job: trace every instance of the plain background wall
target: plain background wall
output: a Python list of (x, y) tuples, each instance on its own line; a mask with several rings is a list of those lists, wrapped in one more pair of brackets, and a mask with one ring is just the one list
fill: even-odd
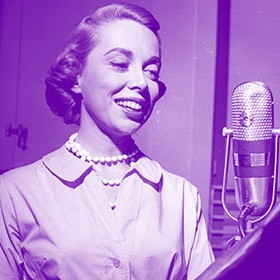
[[(165, 96), (158, 103), (150, 120), (135, 137), (138, 144), (150, 157), (156, 159), (167, 169), (188, 179), (197, 186), (201, 194), (206, 218), (208, 209), (210, 178), (214, 84), (217, 4), (212, 0), (167, 0), (163, 1), (149, 0), (128, 1), (144, 6), (154, 14), (161, 24), (161, 28), (163, 65), (161, 78), (166, 84), (168, 89)], [(72, 0), (47, 1), (39, 0), (3, 0), (2, 4), (1, 19), (0, 77), (1, 91), (0, 112), (1, 116), (0, 125), (1, 134), (0, 139), (1, 152), (0, 157), (0, 169), (5, 170), (37, 160), (43, 155), (62, 145), (75, 128), (64, 125), (61, 120), (51, 114), (44, 101), (44, 79), (49, 68), (62, 48), (69, 33), (80, 19), (90, 11), (97, 7), (114, 1)], [(4, 133), (6, 124), (11, 124), (15, 127), (22, 124), (29, 129), (28, 147), (24, 152), (16, 146), (16, 137), (5, 138)]]
[[(257, 0), (244, 1), (240, 0), (234, 0), (231, 5), (230, 57), (229, 78), (229, 91), (230, 99), (234, 87), (243, 82), (255, 80), (263, 82), (270, 88), (274, 97), (275, 107), (275, 127), (280, 127), (280, 57), (279, 53), (280, 45), (280, 38), (278, 32), (280, 25), (280, 2), (276, 0), (265, 1)], [(230, 120), (230, 107), (229, 109), (229, 124)]]

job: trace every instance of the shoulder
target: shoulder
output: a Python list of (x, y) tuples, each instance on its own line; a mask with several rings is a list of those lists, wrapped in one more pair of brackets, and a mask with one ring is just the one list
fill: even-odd
[(59, 148), (44, 156), (39, 160), (33, 163), (20, 167), (16, 168), (5, 173), (0, 176), (0, 193), (2, 188), (9, 190), (9, 192), (17, 191), (21, 193), (22, 191), (27, 192), (40, 189), (47, 188), (51, 185), (70, 185), (85, 174), (85, 177), (88, 173), (87, 172), (91, 167), (85, 162), (75, 157), (65, 149), (64, 145)]
[(44, 158), (52, 158), (54, 153), (55, 155), (59, 149), (58, 149), (46, 155), (40, 159), (32, 163), (19, 167), (10, 170), (4, 173), (0, 176), (0, 191), (4, 188), (11, 190), (12, 190), (19, 187), (22, 188), (30, 186), (38, 183), (44, 179), (46, 177), (45, 174), (47, 171)]
[(201, 220), (202, 211), (201, 206), (201, 200), (198, 189), (188, 180), (182, 176), (173, 173), (169, 171), (164, 168), (156, 161), (148, 159), (150, 160), (150, 164), (154, 165), (159, 173), (161, 174), (161, 178), (157, 186), (158, 193), (161, 198), (162, 203), (171, 214), (172, 212), (172, 216), (182, 217), (181, 215), (185, 212), (184, 218), (184, 222), (188, 227), (193, 229), (192, 234), (189, 236), (194, 236), (197, 223)]
[(169, 171), (164, 168), (158, 163), (157, 163), (158, 165), (161, 169), (163, 180), (174, 188), (176, 187), (182, 189), (184, 189), (184, 191), (189, 191), (194, 193), (195, 194), (198, 192), (197, 187), (192, 184), (188, 179), (182, 176)]
[(14, 209), (15, 206), (19, 204), (19, 199), (26, 196), (24, 195), (27, 193), (33, 194), (29, 189), (35, 185), (29, 182), (35, 182), (35, 174), (42, 164), (40, 160), (31, 164), (24, 166), (16, 168), (6, 172), (0, 176), (0, 197), (1, 211), (10, 211), (7, 209)]
[(169, 171), (162, 167), (160, 163), (147, 157), (145, 159), (144, 165), (145, 163), (146, 169), (150, 169), (150, 177), (157, 178), (158, 184), (162, 185), (161, 186), (162, 191), (169, 192), (182, 196), (186, 196), (190, 198), (192, 198), (196, 201), (199, 197), (199, 195), (197, 187), (195, 186), (188, 180), (182, 176), (176, 174)]
[(43, 164), (41, 159), (33, 163), (10, 170), (4, 173), (0, 176), (1, 183), (4, 182), (14, 183), (18, 181), (23, 182), (28, 181), (31, 177), (34, 178), (34, 176), (43, 165)]

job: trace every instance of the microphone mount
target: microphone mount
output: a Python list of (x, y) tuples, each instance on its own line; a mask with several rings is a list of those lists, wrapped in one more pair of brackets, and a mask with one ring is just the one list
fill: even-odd
[(254, 224), (262, 220), (268, 215), (272, 208), (275, 203), (276, 198), (277, 182), (278, 163), (279, 143), (280, 129), (276, 128), (272, 129), (272, 134), (275, 139), (275, 155), (274, 160), (273, 183), (273, 189), (271, 201), (269, 206), (267, 210), (264, 214), (257, 218), (253, 220), (249, 220), (248, 217), (254, 210), (255, 206), (253, 203), (247, 203), (243, 205), (238, 217), (236, 217), (231, 213), (226, 204), (226, 196), (227, 186), (228, 172), (230, 152), (231, 140), (233, 136), (233, 129), (231, 129), (224, 127), (222, 133), (223, 136), (226, 137), (226, 147), (224, 169), (223, 175), (222, 192), (222, 205), (226, 213), (230, 218), (238, 223), (240, 236), (236, 236), (232, 238), (232, 239), (228, 241), (228, 247), (230, 247), (242, 238), (244, 238), (248, 232), (252, 231)]

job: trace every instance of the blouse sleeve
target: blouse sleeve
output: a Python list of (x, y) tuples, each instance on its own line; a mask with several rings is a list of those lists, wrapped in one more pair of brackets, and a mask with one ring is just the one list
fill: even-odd
[[(200, 275), (213, 261), (214, 263), (214, 257), (212, 249), (209, 242), (208, 237), (207, 229), (201, 206), (201, 198), (195, 187), (195, 191), (193, 191), (194, 201), (193, 199), (194, 204), (192, 208), (196, 213), (192, 213), (196, 218), (194, 222), (194, 227), (193, 238), (191, 238), (192, 244), (190, 244), (191, 249), (189, 258), (188, 269), (188, 275), (187, 279), (190, 280), (194, 279)], [(185, 216), (190, 217), (190, 212), (188, 215), (187, 212)]]
[(1, 279), (5, 280), (16, 279), (23, 279), (23, 272), (21, 268), (23, 263), (20, 248), (20, 235), (18, 227), (17, 222), (16, 216), (14, 208), (14, 203), (11, 197), (6, 189), (8, 185), (4, 178), (5, 174), (0, 177), (0, 271)]

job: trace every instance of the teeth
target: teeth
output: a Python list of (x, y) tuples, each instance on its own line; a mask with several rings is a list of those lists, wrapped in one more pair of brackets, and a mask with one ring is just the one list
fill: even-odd
[(133, 101), (117, 101), (117, 104), (123, 107), (125, 107), (136, 110), (140, 110), (142, 109), (142, 105), (140, 105), (140, 104)]

